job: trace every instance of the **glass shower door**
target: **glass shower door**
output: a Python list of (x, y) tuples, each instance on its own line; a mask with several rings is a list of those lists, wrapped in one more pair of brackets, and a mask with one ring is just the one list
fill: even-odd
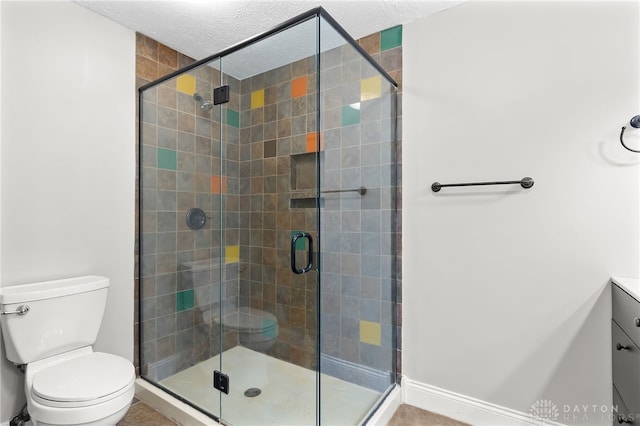
[(270, 424), (287, 425), (316, 425), (317, 401), (317, 306), (318, 278), (316, 254), (318, 239), (317, 109), (316, 84), (317, 17), (313, 17), (221, 57), (221, 164), (219, 177), (213, 176), (221, 197), (222, 224), (220, 238), (222, 246), (220, 332), (222, 337), (220, 371), (228, 384), (221, 394), (221, 419), (231, 424), (244, 425)]

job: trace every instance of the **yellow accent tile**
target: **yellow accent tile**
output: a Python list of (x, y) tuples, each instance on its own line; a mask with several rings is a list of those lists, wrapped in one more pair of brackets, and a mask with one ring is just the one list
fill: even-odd
[(253, 91), (251, 94), (251, 109), (263, 107), (264, 105), (264, 89), (260, 89), (260, 90)]
[(380, 76), (373, 77), (361, 80), (361, 101), (364, 101), (380, 97), (382, 93), (382, 82)]
[(177, 77), (176, 83), (176, 87), (178, 91), (185, 93), (189, 95), (193, 95), (195, 93), (196, 81), (195, 77), (188, 74), (184, 74)]
[(368, 321), (360, 320), (360, 340), (361, 342), (379, 346), (381, 345), (381, 327), (380, 323), (372, 322)]
[(225, 246), (225, 262), (226, 264), (233, 263), (238, 263), (239, 261), (239, 245), (235, 245), (231, 246)]

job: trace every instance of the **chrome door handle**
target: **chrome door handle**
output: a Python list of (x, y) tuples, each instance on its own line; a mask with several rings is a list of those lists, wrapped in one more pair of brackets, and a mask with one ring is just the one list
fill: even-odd
[[(310, 271), (312, 269), (313, 261), (313, 241), (312, 237), (309, 233), (305, 232), (298, 232), (293, 235), (291, 241), (291, 267), (292, 271), (296, 274), (303, 274)], [(308, 262), (306, 266), (302, 269), (298, 269), (296, 263), (296, 241), (301, 238), (306, 238), (309, 244), (308, 251)]]
[(618, 351), (623, 350), (627, 350), (630, 348), (627, 346), (625, 346), (618, 342), (616, 345), (616, 348)]
[(27, 314), (31, 308), (27, 305), (21, 305), (19, 306), (18, 306), (17, 310), (12, 312), (4, 312), (0, 313), (2, 315), (19, 315), (21, 316)]

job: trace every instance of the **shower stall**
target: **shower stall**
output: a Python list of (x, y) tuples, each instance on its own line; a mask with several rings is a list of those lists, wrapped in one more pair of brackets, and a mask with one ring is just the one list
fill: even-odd
[(398, 261), (396, 127), (397, 84), (324, 10), (318, 7), (271, 30), (140, 88), (139, 149), (140, 372), (143, 378), (213, 418), (234, 425), (363, 424), (397, 382), (397, 299)]

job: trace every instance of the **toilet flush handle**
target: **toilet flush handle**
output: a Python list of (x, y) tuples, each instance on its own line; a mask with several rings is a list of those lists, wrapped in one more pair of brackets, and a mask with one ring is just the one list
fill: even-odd
[(0, 314), (3, 315), (24, 315), (28, 313), (30, 309), (31, 308), (27, 305), (22, 305), (18, 306), (17, 310), (13, 312), (1, 312)]

